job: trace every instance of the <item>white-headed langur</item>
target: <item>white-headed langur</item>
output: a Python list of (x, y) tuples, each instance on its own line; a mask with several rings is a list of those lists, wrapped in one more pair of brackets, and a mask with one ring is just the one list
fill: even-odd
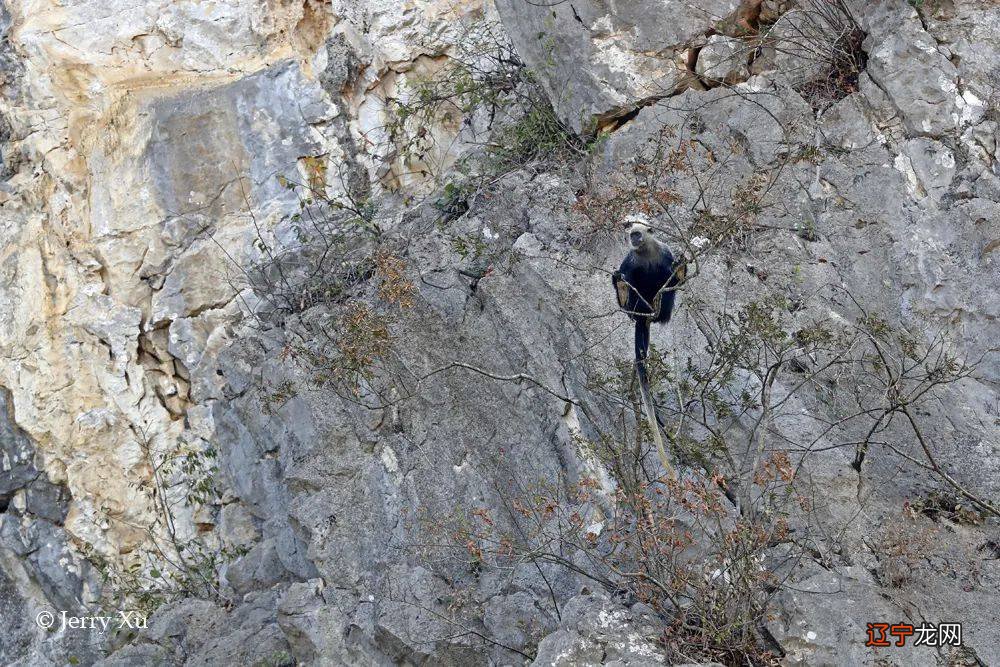
[(664, 447), (659, 424), (649, 390), (646, 362), (650, 339), (650, 327), (653, 322), (666, 324), (670, 320), (675, 302), (677, 289), (683, 282), (686, 276), (685, 263), (676, 262), (670, 250), (655, 237), (650, 226), (637, 216), (630, 216), (629, 220), (633, 222), (627, 230), (627, 238), (630, 248), (618, 270), (612, 274), (612, 282), (615, 289), (619, 305), (635, 322), (635, 359), (644, 409), (653, 432), (661, 462), (669, 475), (675, 477)]

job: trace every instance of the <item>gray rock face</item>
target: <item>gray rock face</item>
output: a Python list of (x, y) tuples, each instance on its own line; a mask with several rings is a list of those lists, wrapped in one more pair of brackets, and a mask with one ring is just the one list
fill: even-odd
[(0, 644), (0, 659), (6, 664), (30, 664), (35, 660), (64, 659), (71, 655), (77, 660), (89, 660), (103, 652), (102, 640), (71, 629), (48, 637), (34, 622), (35, 615), (44, 610), (66, 611), (72, 614), (84, 613), (91, 600), (87, 598), (99, 589), (99, 581), (88, 562), (68, 548), (68, 537), (63, 526), (70, 498), (64, 486), (52, 484), (35, 466), (35, 446), (14, 421), (9, 391), (0, 387), (0, 535), (0, 617), (5, 627)]
[(360, 67), (357, 57), (350, 45), (342, 34), (337, 34), (330, 37), (327, 41), (325, 47), (327, 62), (326, 66), (318, 77), (321, 85), (330, 97), (335, 99), (345, 92), (358, 76)]
[(956, 164), (954, 155), (944, 144), (923, 138), (918, 138), (907, 141), (903, 147), (903, 155), (902, 160), (909, 160), (909, 167), (916, 179), (917, 188), (938, 201), (949, 189), (955, 176)]
[[(14, 51), (14, 47), (9, 38), (11, 26), (11, 17), (6, 5), (0, 1), (0, 89), (4, 96), (13, 100), (19, 96), (20, 78), (23, 74), (23, 64)], [(5, 113), (0, 109), (0, 182), (5, 181), (15, 174), (22, 161), (20, 153), (13, 144), (16, 133)]]
[(877, 141), (875, 131), (865, 115), (865, 106), (862, 100), (857, 96), (851, 95), (834, 104), (822, 114), (819, 129), (823, 143), (842, 149), (853, 150), (862, 149), (871, 145)]
[(14, 583), (8, 577), (2, 567), (0, 567), (0, 620), (4, 628), (3, 639), (0, 643), (0, 661), (8, 665), (15, 664), (29, 654), (29, 650), (34, 637), (34, 629), (29, 613), (29, 609)]
[(652, 618), (644, 618), (639, 612), (631, 612), (600, 595), (581, 595), (570, 600), (564, 608), (560, 629), (546, 637), (538, 646), (538, 654), (532, 664), (538, 667), (549, 665), (564, 667), (575, 665), (614, 665), (640, 667), (664, 664), (666, 658), (657, 645), (658, 625)]
[(289, 645), (276, 623), (276, 601), (279, 594), (275, 592), (250, 594), (241, 606), (229, 613), (205, 601), (189, 600), (162, 609), (157, 616), (132, 644), (96, 664), (104, 667), (119, 667), (155, 663), (194, 665), (243, 664), (294, 665)]
[(262, 412), (259, 405), (245, 412), (240, 410), (241, 402), (216, 404), (215, 422), (223, 453), (222, 468), (228, 475), (234, 492), (259, 521), (263, 541), (253, 547), (250, 553), (228, 569), (226, 580), (240, 593), (296, 578), (304, 580), (316, 577), (315, 566), (307, 559), (305, 535), (290, 518), (290, 511), (293, 507), (281, 461), (273, 457), (279, 450), (276, 443), (284, 442), (288, 448), (299, 442), (314, 442), (306, 414), (298, 419), (293, 427)]
[(12, 26), (12, 18), (5, 2), (0, 2), (0, 89), (7, 98), (16, 99), (19, 94), (19, 80), (23, 73), (23, 64), (14, 51), (14, 47), (10, 40), (9, 34)]
[[(205, 91), (152, 100), (147, 111), (152, 117), (153, 130), (144, 156), (156, 192), (166, 210), (178, 212), (193, 208), (210, 215), (222, 206), (238, 204), (242, 193), (219, 189), (233, 181), (233, 172), (249, 177), (255, 190), (248, 195), (270, 206), (279, 206), (294, 197), (278, 181), (278, 175), (293, 174), (299, 158), (313, 154), (319, 147), (318, 137), (311, 128), (337, 112), (313, 81), (306, 80), (293, 62), (282, 62), (230, 84)], [(280, 141), (272, 140), (275, 132), (283, 133)], [(229, 165), (222, 163), (219, 156), (228, 156)]]
[(901, 11), (896, 13), (873, 13), (864, 25), (870, 35), (864, 45), (869, 54), (868, 73), (885, 92), (900, 116), (909, 133), (935, 137), (958, 127), (961, 120), (959, 104), (963, 102), (957, 83), (957, 70), (930, 34), (921, 29), (913, 16)]
[(30, 560), (42, 588), (52, 601), (67, 604), (80, 604), (81, 580), (64, 570), (59, 558), (70, 555), (65, 550), (65, 536), (60, 527), (66, 513), (67, 497), (65, 488), (51, 484), (34, 466), (34, 447), (26, 435), (18, 429), (11, 416), (12, 411), (8, 392), (0, 388), (0, 456), (3, 460), (5, 469), (0, 477), (0, 542), (4, 548), (18, 557)]
[(557, 629), (557, 620), (551, 612), (538, 605), (534, 595), (521, 590), (511, 595), (499, 597), (490, 602), (485, 609), (483, 623), (490, 636), (506, 646), (519, 650), (530, 649), (537, 646), (542, 639)]
[(350, 636), (343, 631), (349, 624), (348, 616), (335, 605), (327, 603), (321, 593), (323, 587), (322, 580), (316, 579), (310, 581), (292, 584), (280, 600), (278, 622), (289, 642), (292, 654), (301, 662), (310, 663), (323, 659), (338, 663), (347, 664), (360, 658), (359, 653), (352, 650)]
[(3, 475), (0, 479), (0, 504), (6, 512), (16, 492), (27, 487), (38, 478), (39, 474), (34, 465), (34, 449), (28, 437), (19, 429), (10, 416), (12, 409), (8, 392), (0, 389), (0, 451), (3, 457)]
[[(306, 388), (312, 383), (309, 371), (281, 361), (274, 353), (283, 343), (262, 337), (257, 348), (232, 349), (232, 361), (222, 361), (234, 398), (216, 405), (215, 421), (221, 445), (223, 469), (234, 491), (259, 523), (263, 541), (229, 567), (226, 578), (238, 593), (283, 581), (322, 580), (326, 587), (322, 597), (296, 583), (282, 602), (281, 626), (294, 633), (294, 655), (337, 661), (345, 656), (448, 656), (461, 665), (477, 654), (465, 639), (435, 639), (454, 635), (454, 625), (442, 619), (447, 599), (455, 594), (444, 575), (397, 558), (400, 549), (420, 536), (406, 516), (421, 506), (432, 515), (448, 517), (456, 499), (495, 508), (499, 503), (490, 478), (483, 475), (500, 449), (507, 451), (515, 477), (533, 478), (579, 471), (567, 428), (536, 412), (538, 420), (524, 421), (529, 405), (554, 399), (486, 384), (469, 385), (461, 370), (443, 374), (424, 388), (425, 402), (399, 411), (382, 432), (373, 432), (370, 412), (329, 392), (297, 391), (291, 399), (270, 406), (237, 370), (263, 364), (277, 385)], [(532, 285), (539, 303), (551, 312), (553, 295), (529, 265), (515, 275), (480, 281), (479, 292), (489, 305), (486, 313), (462, 322), (461, 309), (449, 316), (450, 292), (460, 297), (464, 289), (457, 280), (450, 290), (429, 292), (429, 302), (414, 311), (400, 334), (412, 340), (415, 356), (404, 361), (430, 369), (450, 362), (450, 349), (474, 344), (484, 366), (503, 369), (527, 353), (520, 340), (550, 340), (548, 349), (538, 351), (537, 373), (551, 383), (577, 387), (583, 380), (568, 372), (560, 379), (541, 359), (579, 348), (579, 341), (542, 311), (525, 319), (511, 290), (517, 284)], [(550, 624), (552, 612), (544, 602), (526, 605), (547, 587), (533, 568), (521, 573), (517, 584), (475, 583), (468, 571), (447, 569), (448, 576), (480, 590), (490, 610), (487, 623), (521, 647), (536, 641)], [(413, 252), (442, 264), (453, 254), (446, 236), (427, 232), (434, 220), (421, 220)], [(497, 318), (521, 329), (527, 338), (497, 337), (498, 330), (483, 327), (484, 318)], [(505, 238), (517, 238), (525, 229), (515, 216), (493, 230)], [(561, 597), (573, 589), (572, 579), (549, 574), (550, 583)], [(361, 637), (344, 639), (332, 629), (340, 622), (358, 626)], [(514, 609), (525, 626), (497, 613)], [(330, 591), (335, 591), (339, 611), (328, 610)], [(495, 647), (497, 655), (511, 660), (511, 653)], [(469, 420), (455, 421), (455, 414), (469, 414)], [(511, 187), (530, 189), (512, 178)]]
[(520, 55), (541, 79), (560, 118), (577, 133), (591, 133), (606, 120), (632, 110), (642, 100), (671, 93), (684, 76), (687, 44), (730, 15), (738, 6), (737, 0), (713, 0), (695, 7), (681, 2), (633, 0), (613, 3), (596, 0), (568, 3), (537, 3), (524, 0), (498, 0), (497, 9), (510, 36)]

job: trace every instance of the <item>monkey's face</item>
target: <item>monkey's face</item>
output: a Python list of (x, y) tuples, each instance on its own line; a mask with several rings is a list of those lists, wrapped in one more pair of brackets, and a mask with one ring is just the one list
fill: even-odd
[(652, 241), (652, 230), (647, 226), (640, 223), (634, 223), (628, 228), (627, 233), (628, 242), (633, 249), (639, 251), (647, 242)]

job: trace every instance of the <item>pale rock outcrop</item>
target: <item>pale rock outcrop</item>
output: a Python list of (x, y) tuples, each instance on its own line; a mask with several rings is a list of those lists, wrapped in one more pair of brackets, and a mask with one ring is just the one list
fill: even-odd
[[(355, 122), (362, 115), (379, 124), (378, 115), (357, 110), (382, 92), (383, 78), (422, 56), (446, 51), (458, 25), (453, 19), (477, 12), (475, 3), (458, 12), (449, 3), (403, 10), (396, 4), (343, 3), (336, 8), (308, 0), (297, 3), (79, 3), (67, 6), (44, 1), (0, 6), (2, 189), (3, 288), (0, 292), (0, 385), (10, 390), (13, 415), (35, 445), (32, 456), (54, 484), (66, 489), (65, 530), (72, 541), (114, 558), (143, 546), (152, 520), (148, 498), (136, 489), (149, 479), (147, 447), (158, 453), (207, 447), (215, 435), (209, 403), (222, 397), (216, 359), (241, 316), (236, 295), (246, 284), (238, 269), (257, 232), (247, 217), (252, 213), (267, 234), (276, 220), (298, 210), (299, 198), (281, 185), (279, 177), (308, 180), (312, 168), (330, 176), (331, 193), (344, 186), (326, 164), (370, 149)], [(178, 530), (189, 535), (197, 518), (188, 515)]]
[[(11, 388), (21, 424), (42, 443), (40, 456), (73, 491), (74, 505), (68, 524), (79, 538), (107, 549), (131, 532), (118, 525), (105, 529), (121, 533), (107, 542), (96, 527), (105, 499), (129, 520), (142, 517), (142, 501), (122, 484), (141, 467), (141, 449), (130, 429), (136, 425), (166, 449), (183, 434), (180, 420), (192, 405), (219, 395), (209, 361), (228, 338), (226, 326), (239, 319), (234, 297), (243, 284), (236, 267), (251, 245), (248, 209), (266, 225), (298, 208), (298, 198), (280, 185), (278, 176), (298, 178), (303, 158), (355, 156), (363, 134), (380, 123), (378, 115), (356, 110), (378, 97), (383, 78), (425, 55), (445, 51), (459, 26), (453, 19), (476, 12), (474, 4), (457, 13), (450, 4), (405, 10), (396, 4), (343, 3), (334, 8), (310, 1), (299, 3), (86, 3), (64, 6), (42, 1), (3, 10), (5, 84), (18, 94), (7, 93), (3, 120), (10, 128), (4, 150), (5, 169), (15, 170), (19, 153), (41, 166), (41, 174), (16, 170), (6, 185), (8, 195), (6, 241), (21, 248), (8, 256), (7, 319), (0, 334), (3, 356), (0, 383)], [(372, 117), (371, 127), (351, 128), (358, 118)]]
[(865, 14), (863, 26), (869, 35), (865, 47), (869, 55), (868, 72), (877, 85), (883, 89), (900, 116), (909, 133), (934, 137), (956, 129), (963, 121), (959, 106), (965, 104), (958, 87), (958, 72), (943, 47), (939, 46), (932, 35), (922, 29), (912, 9), (907, 13), (877, 10)]
[[(586, 592), (569, 601), (563, 609), (560, 628), (546, 637), (538, 646), (538, 654), (531, 664), (540, 667), (549, 665), (563, 667), (584, 664), (606, 664), (638, 666), (663, 664), (666, 658), (656, 643), (657, 627), (652, 615), (639, 604), (628, 611), (603, 595)], [(712, 663), (704, 663), (704, 667), (713, 667)]]
[(753, 50), (748, 43), (740, 40), (720, 35), (712, 35), (703, 46), (699, 49), (695, 66), (696, 73), (710, 84), (723, 82), (728, 83), (735, 83), (746, 79), (749, 75), (747, 64)]

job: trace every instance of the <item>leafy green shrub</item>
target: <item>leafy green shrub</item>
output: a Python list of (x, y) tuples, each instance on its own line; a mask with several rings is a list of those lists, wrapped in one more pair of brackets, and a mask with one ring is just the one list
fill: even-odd
[(481, 159), (475, 158), (481, 176), (493, 178), (504, 173), (537, 163), (554, 164), (585, 151), (585, 146), (557, 117), (543, 89), (530, 69), (522, 62), (500, 26), (485, 20), (472, 25), (457, 42), (457, 51), (431, 75), (410, 81), (407, 94), (388, 102), (388, 119), (384, 128), (394, 149), (394, 156), (407, 161), (425, 161), (433, 149), (437, 138), (430, 128), (449, 125), (465, 127), (478, 123), (484, 124), (491, 137), (482, 144)]

